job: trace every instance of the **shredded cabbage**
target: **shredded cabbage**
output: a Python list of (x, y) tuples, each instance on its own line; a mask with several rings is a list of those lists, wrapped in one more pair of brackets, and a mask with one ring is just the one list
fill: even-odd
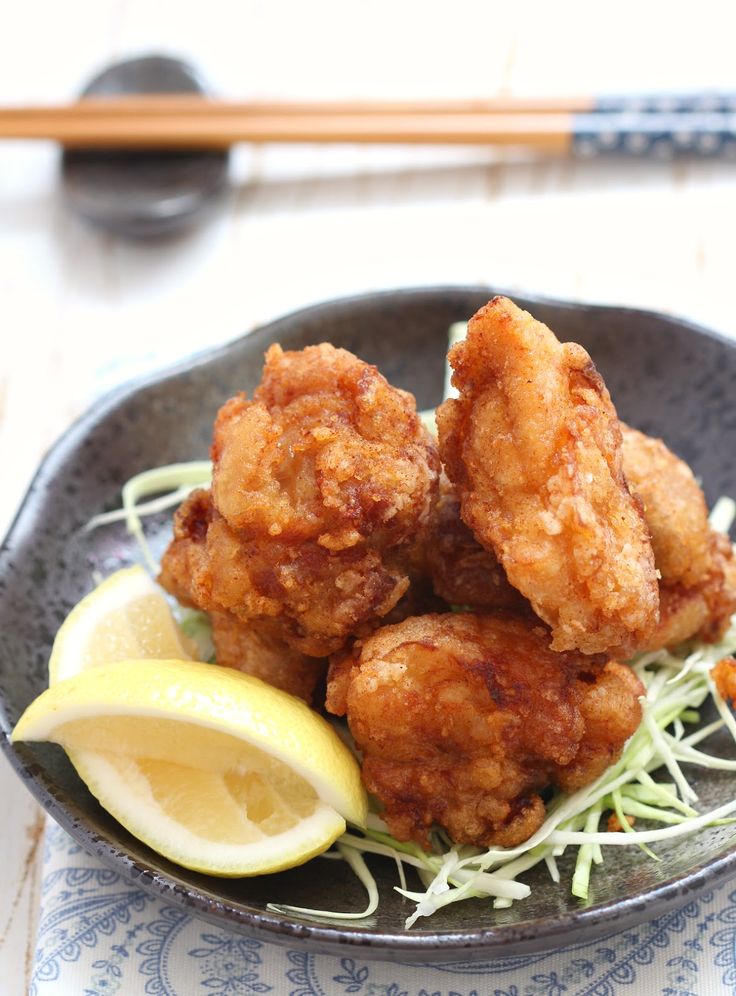
[[(128, 531), (134, 536), (140, 547), (147, 566), (154, 574), (158, 574), (158, 566), (147, 543), (141, 522), (141, 517), (159, 512), (178, 505), (197, 487), (208, 487), (211, 482), (212, 470), (210, 461), (195, 461), (168, 465), (143, 471), (127, 481), (122, 490), (122, 508), (95, 516), (84, 526), (85, 530), (91, 530), (105, 524), (124, 520)], [(141, 502), (142, 498), (148, 498), (153, 495), (159, 496), (152, 500)]]

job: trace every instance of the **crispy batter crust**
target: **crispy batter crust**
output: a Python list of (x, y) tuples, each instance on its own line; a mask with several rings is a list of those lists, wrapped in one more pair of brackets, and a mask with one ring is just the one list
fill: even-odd
[(677, 645), (691, 638), (713, 643), (722, 637), (736, 608), (736, 565), (730, 540), (710, 529), (705, 498), (689, 466), (672, 453), (663, 442), (623, 425), (623, 453), (625, 473), (630, 485), (642, 498), (646, 522), (651, 534), (656, 566), (660, 574), (660, 620), (646, 645), (648, 649)]
[(560, 344), (550, 330), (504, 298), (495, 298), (471, 319), (466, 340), (452, 348), (449, 358), (454, 370), (453, 383), (461, 395), (442, 404), (437, 413), (441, 453), (448, 474), (458, 488), (463, 519), (483, 546), (494, 551), (510, 583), (529, 599), (536, 613), (551, 626), (554, 650), (578, 649), (587, 653), (610, 651), (625, 652), (645, 642), (657, 623), (659, 602), (653, 552), (639, 500), (631, 494), (622, 470), (620, 426), (607, 390), (584, 348), (574, 343)]
[(736, 659), (730, 655), (720, 659), (711, 670), (711, 675), (722, 698), (729, 702), (733, 705), (736, 704)]
[[(325, 670), (325, 663), (295, 651), (284, 642), (274, 624), (266, 620), (245, 624), (230, 612), (214, 610), (209, 612), (217, 663), (251, 674), (308, 702), (312, 701), (313, 693)], [(174, 536), (163, 558), (159, 581), (181, 604), (193, 607), (211, 606), (207, 548), (207, 535), (215, 512), (209, 490), (197, 489), (189, 496), (176, 512), (174, 519)]]
[(509, 584), (506, 574), (493, 553), (480, 545), (469, 528), (462, 520), (460, 512), (460, 500), (454, 487), (446, 476), (441, 474), (439, 496), (432, 508), (426, 528), (422, 532), (415, 551), (415, 561), (430, 579), (436, 594), (449, 605), (485, 610), (495, 608), (531, 611), (529, 604), (519, 592)]
[[(651, 636), (636, 649), (643, 650), (676, 645), (694, 637), (712, 643), (721, 638), (736, 607), (736, 566), (730, 541), (710, 530), (704, 496), (689, 467), (660, 441), (622, 424), (624, 473), (631, 487), (643, 499), (645, 520), (652, 537), (656, 567), (662, 576), (659, 583), (660, 619)], [(450, 482), (443, 476), (440, 483), (440, 496), (431, 513), (418, 550), (422, 566), (432, 580), (436, 592), (449, 603), (479, 609), (508, 608), (518, 612), (531, 611), (531, 606), (510, 584), (494, 555), (482, 547), (460, 517), (460, 503)]]
[[(274, 345), (268, 350), (262, 381), (251, 400), (240, 394), (226, 402), (216, 419), (212, 449), (213, 483), (208, 513), (202, 496), (185, 512), (162, 564), (161, 583), (179, 597), (207, 611), (231, 614), (247, 627), (264, 628), (298, 653), (320, 658), (343, 647), (348, 639), (369, 630), (393, 609), (409, 587), (409, 548), (426, 521), (437, 487), (439, 460), (435, 445), (417, 417), (413, 396), (390, 386), (377, 370), (344, 350), (324, 344), (289, 353)], [(197, 543), (189, 543), (196, 526)]]
[(736, 564), (731, 543), (725, 535), (710, 531), (709, 536), (710, 564), (709, 570), (696, 584), (686, 587), (681, 584), (663, 584), (660, 589), (660, 621), (652, 636), (646, 649), (657, 649), (664, 646), (671, 647), (693, 638), (708, 642), (716, 642), (723, 636), (736, 609)]
[(707, 508), (704, 495), (688, 465), (669, 450), (662, 440), (650, 437), (622, 423), (623, 467), (629, 484), (642, 500), (646, 523), (650, 531), (656, 566), (665, 585), (676, 583), (688, 588), (701, 582), (710, 569), (712, 557)]
[(264, 622), (248, 626), (230, 612), (212, 612), (210, 616), (217, 663), (255, 676), (312, 704), (316, 687), (326, 672), (326, 662), (303, 654), (291, 648), (280, 639), (278, 627)]
[(427, 846), (429, 829), (436, 821), (459, 843), (511, 846), (528, 838), (542, 822), (545, 810), (538, 791), (553, 783), (571, 791), (593, 780), (616, 758), (642, 718), (638, 698), (643, 690), (633, 673), (621, 664), (550, 651), (548, 630), (541, 625), (505, 614), (483, 615), (454, 613), (417, 617), (382, 629), (330, 663), (327, 708), (338, 715), (346, 714), (354, 738), (363, 755), (363, 780), (385, 806), (384, 816), (393, 834), (400, 840), (414, 839)]

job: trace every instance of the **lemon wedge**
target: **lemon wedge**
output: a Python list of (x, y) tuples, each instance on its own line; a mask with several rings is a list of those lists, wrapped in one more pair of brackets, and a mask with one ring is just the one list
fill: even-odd
[(238, 671), (192, 662), (193, 649), (178, 628), (165, 597), (142, 567), (132, 567), (114, 573), (74, 608), (58, 631), (49, 664), (50, 689), (33, 702), (14, 729), (13, 740), (49, 740), (62, 744), (83, 780), (105, 809), (138, 838), (174, 862), (202, 872), (232, 877), (268, 873), (297, 865), (326, 849), (346, 828), (345, 818), (360, 824), (365, 821), (366, 801), (356, 762), (330, 726), (302, 702)]
[(149, 658), (190, 660), (194, 650), (179, 631), (164, 595), (141, 566), (135, 566), (115, 572), (75, 606), (58, 631), (49, 662), (49, 679), (51, 684), (72, 676), (87, 668), (114, 661)]
[(247, 876), (282, 870), (303, 862), (326, 849), (346, 828), (346, 819), (361, 826), (366, 820), (366, 799), (356, 761), (328, 723), (299, 700), (251, 676), (214, 665), (176, 660), (137, 660), (98, 665), (53, 685), (29, 706), (14, 729), (12, 741), (53, 741), (65, 747), (86, 784), (107, 810), (134, 835), (171, 860), (192, 869), (220, 876)]

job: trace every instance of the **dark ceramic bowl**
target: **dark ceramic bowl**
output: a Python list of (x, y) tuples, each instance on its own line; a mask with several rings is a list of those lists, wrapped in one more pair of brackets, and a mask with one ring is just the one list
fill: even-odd
[[(375, 294), (316, 306), (279, 320), (231, 344), (103, 400), (63, 437), (41, 467), (0, 554), (0, 721), (4, 751), (22, 779), (52, 816), (103, 862), (172, 903), (220, 924), (269, 940), (335, 953), (360, 948), (362, 955), (418, 962), (488, 960), (590, 939), (662, 913), (736, 873), (736, 826), (718, 827), (658, 848), (662, 860), (656, 863), (635, 848), (619, 851), (594, 873), (590, 901), (581, 903), (535, 868), (527, 877), (534, 888), (530, 899), (496, 913), (480, 900), (454, 904), (408, 932), (402, 926), (411, 907), (391, 889), (396, 882), (394, 864), (377, 858), (373, 863), (383, 896), (378, 914), (362, 922), (307, 922), (267, 912), (268, 901), (331, 909), (361, 909), (364, 892), (343, 864), (316, 860), (303, 867), (271, 877), (239, 880), (213, 879), (172, 865), (132, 837), (98, 806), (58, 746), (9, 744), (8, 735), (21, 712), (47, 684), (46, 666), (54, 633), (71, 607), (93, 586), (92, 572), (108, 573), (139, 558), (137, 548), (120, 525), (80, 534), (80, 527), (97, 512), (118, 505), (121, 484), (138, 471), (161, 464), (206, 457), (213, 418), (221, 402), (238, 389), (252, 390), (259, 379), (263, 350), (275, 340), (292, 349), (327, 339), (376, 364), (392, 383), (415, 393), (420, 409), (440, 401), (448, 325), (469, 316), (493, 294), (489, 288), (448, 288)], [(736, 495), (736, 407), (728, 403), (736, 383), (736, 344), (678, 319), (634, 310), (515, 298), (562, 337), (583, 343), (599, 366), (624, 420), (664, 438), (701, 476), (710, 503), (722, 494)], [(703, 807), (714, 807), (733, 795), (733, 777), (725, 772), (697, 772), (694, 779)], [(163, 516), (149, 527), (159, 551), (164, 546), (171, 523)], [(713, 749), (729, 750), (726, 738)]]

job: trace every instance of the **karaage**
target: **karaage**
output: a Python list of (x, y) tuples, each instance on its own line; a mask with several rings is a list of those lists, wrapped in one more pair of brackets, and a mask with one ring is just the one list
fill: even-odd
[(446, 476), (442, 473), (438, 498), (433, 506), (426, 526), (420, 535), (414, 551), (415, 564), (431, 581), (434, 592), (448, 605), (481, 609), (501, 608), (532, 612), (529, 604), (519, 592), (509, 584), (506, 574), (493, 553), (479, 544), (468, 527), (461, 519), (460, 502), (454, 487)]
[(246, 624), (231, 612), (212, 612), (210, 615), (216, 662), (255, 676), (312, 704), (315, 688), (326, 673), (326, 661), (305, 655), (281, 641), (278, 624), (269, 621)]
[[(675, 455), (660, 441), (622, 424), (622, 467), (630, 488), (641, 497), (645, 522), (651, 536), (659, 579), (660, 620), (646, 641), (629, 648), (633, 651), (677, 645), (694, 636), (709, 643), (721, 638), (736, 607), (736, 570), (731, 543), (710, 529), (704, 495), (687, 464)], [(491, 551), (484, 549), (461, 519), (459, 498), (450, 482), (443, 476), (440, 483), (440, 495), (432, 510), (419, 547), (421, 564), (433, 583), (436, 593), (449, 603), (477, 609), (502, 608), (531, 612), (531, 606), (509, 583), (504, 572)]]
[(550, 650), (548, 629), (540, 624), (506, 614), (452, 613), (411, 618), (400, 624), (384, 627), (332, 662), (328, 678), (327, 710), (346, 717), (362, 757), (363, 783), (384, 805), (383, 817), (398, 840), (414, 839), (427, 846), (429, 830), (435, 822), (446, 829), (453, 841), (481, 846), (511, 846), (527, 839), (543, 821), (545, 809), (539, 791), (552, 784), (571, 792), (597, 778), (619, 755), (624, 744), (640, 723), (640, 682), (626, 666), (573, 653), (559, 654)]
[(453, 347), (449, 356), (459, 397), (445, 401), (437, 411), (441, 456), (460, 497), (462, 518), (482, 545), (495, 553), (511, 584), (529, 599), (535, 612), (552, 628), (552, 649), (623, 654), (647, 641), (658, 621), (659, 601), (653, 550), (638, 498), (630, 493), (622, 468), (620, 426), (607, 390), (585, 349), (574, 343), (561, 344), (548, 328), (504, 298), (496, 297), (471, 319), (466, 340)]
[(689, 466), (670, 451), (662, 441), (622, 424), (624, 472), (630, 486), (643, 501), (645, 519), (651, 535), (656, 567), (660, 575), (660, 621), (648, 640), (647, 649), (676, 645), (694, 637), (712, 643), (722, 636), (736, 607), (736, 565), (731, 544), (728, 539), (710, 528), (705, 497)]
[(723, 636), (736, 609), (736, 564), (730, 540), (724, 535), (711, 531), (709, 535), (710, 565), (706, 574), (696, 583), (688, 587), (678, 583), (660, 585), (660, 621), (650, 639), (647, 649), (676, 646), (691, 638), (696, 638), (705, 642), (716, 642)]
[[(436, 447), (417, 416), (413, 396), (389, 385), (376, 368), (331, 345), (323, 344), (288, 353), (275, 344), (268, 350), (262, 381), (251, 399), (239, 394), (221, 408), (214, 427), (211, 511), (203, 544), (186, 556), (186, 588), (191, 602), (208, 612), (228, 612), (249, 627), (268, 623), (268, 631), (299, 653), (320, 658), (341, 648), (349, 638), (369, 630), (397, 604), (409, 586), (409, 549), (428, 516), (437, 487), (439, 461)], [(172, 549), (164, 558), (161, 582), (176, 595), (179, 585)]]
[[(277, 625), (268, 619), (246, 624), (231, 612), (214, 610), (209, 613), (217, 664), (249, 673), (310, 703), (316, 686), (326, 670), (324, 662), (305, 655), (293, 649), (280, 638)], [(208, 581), (206, 537), (214, 512), (209, 490), (198, 489), (189, 496), (176, 512), (174, 520), (174, 536), (163, 558), (159, 582), (184, 605), (198, 608), (211, 603)]]
[(668, 449), (662, 440), (651, 437), (622, 423), (622, 452), (624, 473), (629, 484), (642, 501), (645, 521), (650, 533), (656, 567), (664, 584), (677, 583), (689, 587), (701, 581), (711, 567), (710, 532), (705, 497), (689, 466)]
[[(710, 530), (704, 496), (689, 467), (662, 443), (620, 423), (604, 383), (581, 345), (560, 343), (549, 329), (504, 298), (495, 298), (472, 318), (466, 339), (449, 352), (459, 397), (442, 403), (437, 413), (444, 477), (436, 445), (422, 426), (411, 395), (390, 386), (374, 367), (327, 343), (288, 353), (276, 345), (268, 349), (262, 381), (250, 399), (239, 394), (222, 406), (213, 429), (213, 488), (193, 492), (175, 516), (174, 537), (163, 558), (160, 582), (183, 603), (209, 612), (218, 663), (242, 669), (311, 702), (330, 656), (326, 709), (347, 719), (362, 759), (363, 781), (379, 802), (392, 835), (428, 846), (431, 828), (441, 826), (456, 843), (510, 847), (528, 839), (544, 820), (543, 792), (553, 786), (570, 793), (594, 780), (616, 759), (641, 720), (641, 685), (632, 670), (609, 658), (697, 638), (716, 641), (736, 609), (736, 564), (728, 538)], [(736, 699), (736, 661), (727, 657), (712, 672), (724, 697)], [(450, 604), (474, 611), (445, 612)]]

